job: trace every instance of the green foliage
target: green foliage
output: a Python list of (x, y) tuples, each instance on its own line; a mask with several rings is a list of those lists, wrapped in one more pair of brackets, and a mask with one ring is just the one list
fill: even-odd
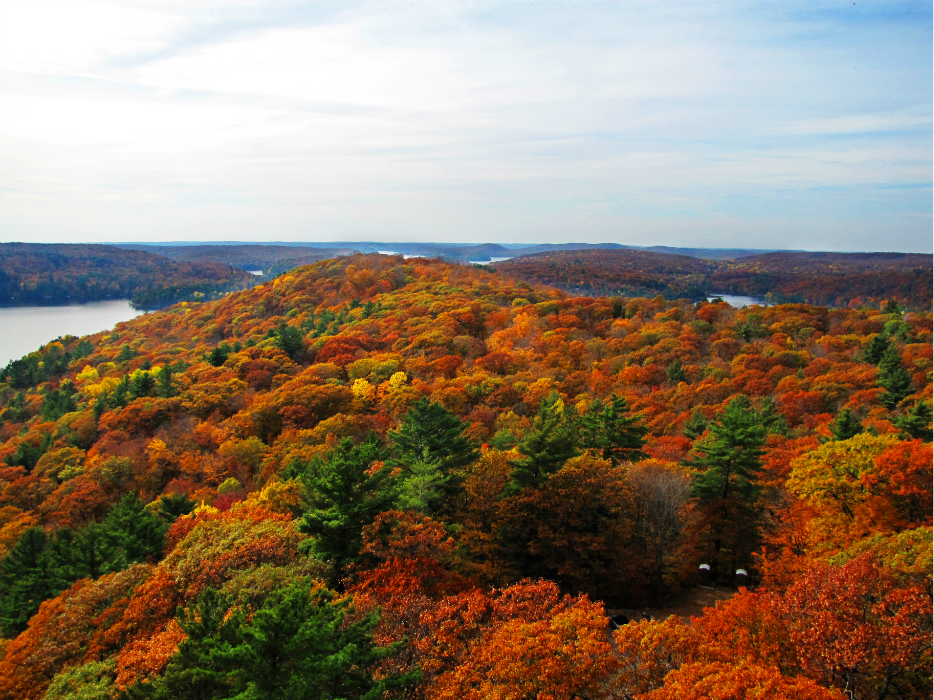
[(636, 462), (646, 457), (642, 449), (648, 429), (641, 423), (641, 416), (630, 417), (626, 415), (630, 410), (626, 398), (614, 395), (605, 403), (595, 399), (580, 420), (580, 445), (586, 449), (600, 450), (604, 459), (610, 459), (615, 467), (623, 462)]
[(172, 398), (175, 394), (175, 393), (172, 383), (173, 371), (170, 365), (167, 364), (158, 372), (157, 391), (158, 396), (162, 398)]
[(708, 425), (708, 421), (699, 409), (695, 409), (691, 414), (683, 429), (683, 433), (688, 439), (695, 440), (703, 434), (706, 430)]
[(886, 390), (886, 394), (881, 398), (881, 402), (889, 409), (895, 409), (902, 400), (912, 393), (911, 377), (903, 367), (901, 355), (896, 345), (890, 345), (884, 354), (879, 364), (879, 374), (878, 385)]
[(878, 365), (889, 346), (888, 338), (883, 334), (876, 334), (870, 341), (864, 349), (861, 356), (864, 361), (870, 364)]
[(130, 381), (129, 395), (132, 399), (152, 396), (156, 393), (156, 380), (151, 372), (141, 370), (134, 373)]
[(124, 569), (122, 553), (108, 528), (98, 523), (92, 523), (79, 532), (64, 528), (57, 531), (51, 541), (51, 550), (58, 573), (64, 580), (75, 581), (84, 578), (96, 579), (105, 574)]
[(45, 434), (38, 443), (28, 440), (21, 441), (14, 452), (5, 459), (9, 466), (21, 466), (31, 472), (36, 465), (38, 461), (45, 453), (53, 442), (53, 438), (51, 434)]
[(137, 353), (127, 344), (123, 344), (120, 352), (118, 356), (118, 362), (123, 363), (128, 361), (136, 357)]
[(432, 458), (426, 449), (422, 457), (407, 464), (406, 475), (402, 481), (397, 502), (397, 507), (402, 510), (413, 510), (425, 514), (431, 514), (434, 510), (434, 506), (443, 498), (445, 486), (452, 476), (444, 474), (441, 460), (437, 458)]
[(355, 446), (350, 438), (345, 438), (323, 458), (315, 458), (299, 472), (311, 507), (305, 512), (299, 525), (299, 531), (314, 535), (313, 548), (315, 553), (332, 565), (332, 580), (337, 584), (345, 567), (357, 561), (362, 544), (362, 529), (374, 521), (378, 514), (392, 508), (397, 498), (397, 485), (388, 468), (374, 468), (375, 463), (382, 461), (385, 451), (381, 443), (372, 439)]
[(466, 465), (477, 458), (476, 446), (461, 434), (468, 425), (450, 413), (440, 404), (423, 397), (413, 405), (404, 418), (398, 432), (390, 431), (389, 436), (393, 444), (396, 455), (393, 464), (406, 463), (419, 459), (440, 460), (444, 472)]
[(676, 384), (687, 381), (687, 377), (684, 371), (680, 359), (675, 358), (668, 366), (666, 369), (666, 377), (671, 384)]
[(232, 351), (228, 343), (222, 342), (209, 353), (207, 360), (212, 366), (217, 367), (222, 366), (226, 361)]
[(112, 508), (104, 522), (103, 526), (115, 545), (121, 552), (121, 569), (133, 562), (144, 561), (160, 554), (164, 543), (167, 526), (158, 516), (146, 509), (135, 494), (129, 494)]
[(179, 517), (183, 515), (187, 515), (193, 511), (196, 504), (187, 495), (180, 493), (175, 494), (163, 495), (159, 500), (158, 512), (161, 518), (167, 522), (171, 523)]
[(919, 401), (903, 416), (895, 419), (894, 423), (902, 432), (902, 436), (908, 439), (920, 439), (926, 442), (932, 442), (932, 408), (927, 402)]
[(42, 700), (112, 700), (116, 692), (114, 685), (116, 661), (112, 658), (102, 662), (93, 661), (77, 666), (73, 666), (57, 674), (51, 683)]
[(843, 408), (830, 426), (830, 430), (835, 440), (841, 441), (850, 439), (863, 431), (863, 427), (860, 421), (852, 412), (850, 408)]
[(0, 564), (0, 589), (2, 593), (0, 600), (0, 632), (6, 637), (13, 637), (26, 629), (28, 620), (37, 612), (41, 603), (57, 594), (62, 588), (50, 550), (46, 533), (39, 527), (27, 529)]
[(773, 399), (770, 395), (764, 399), (758, 414), (759, 423), (765, 428), (767, 434), (789, 435), (789, 428), (787, 422), (784, 416), (778, 412)]
[(168, 665), (164, 676), (149, 684), (137, 684), (124, 696), (129, 700), (165, 700), (178, 698), (258, 700), (333, 700), (382, 698), (384, 693), (415, 680), (413, 674), (374, 680), (372, 671), (379, 662), (397, 651), (399, 646), (379, 647), (373, 643), (373, 631), (378, 621), (376, 612), (348, 623), (347, 618), (354, 613), (350, 597), (337, 599), (333, 592), (305, 579), (270, 593), (258, 609), (249, 614), (212, 589), (205, 591), (192, 606), (179, 613), (179, 624), (188, 636)]
[(513, 468), (510, 481), (505, 490), (505, 495), (510, 495), (526, 488), (539, 488), (550, 475), (558, 472), (567, 460), (579, 454), (577, 428), (576, 421), (570, 416), (557, 392), (553, 391), (542, 403), (529, 431), (520, 441), (517, 448), (524, 457), (513, 462)]
[(714, 422), (709, 425), (709, 435), (695, 444), (695, 451), (700, 455), (693, 464), (699, 471), (693, 483), (693, 494), (703, 503), (732, 497), (748, 503), (754, 500), (759, 490), (756, 480), (761, 463), (766, 430), (748, 398), (744, 396), (738, 396), (731, 401)]
[(277, 346), (287, 354), (294, 359), (298, 354), (304, 350), (304, 343), (302, 333), (298, 328), (281, 323), (276, 330), (275, 337), (275, 342)]
[(63, 381), (60, 386), (60, 389), (48, 391), (45, 395), (41, 411), (42, 420), (47, 421), (53, 421), (57, 420), (67, 413), (75, 411), (77, 407), (75, 396), (77, 392), (71, 382)]
[(30, 415), (26, 405), (26, 401), (25, 392), (19, 390), (8, 402), (4, 410), (0, 414), (0, 421), (12, 423), (26, 422)]

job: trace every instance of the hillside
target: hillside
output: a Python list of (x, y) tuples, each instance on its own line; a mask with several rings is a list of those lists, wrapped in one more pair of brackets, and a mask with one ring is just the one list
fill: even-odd
[[(470, 266), (397, 256), (359, 255), (316, 263), (216, 301), (173, 306), (87, 338), (65, 338), (7, 366), (0, 380), (0, 698), (183, 698), (197, 678), (205, 698), (282, 697), (309, 683), (338, 697), (391, 697), (394, 685), (411, 698), (562, 697), (693, 698), (711, 678), (728, 688), (769, 688), (769, 698), (840, 700), (844, 689), (858, 697), (924, 697), (930, 688), (932, 314), (795, 305), (736, 310), (725, 304), (577, 296)], [(605, 608), (670, 607), (703, 580), (702, 563), (719, 587), (750, 586), (694, 620), (634, 621), (609, 634)], [(655, 274), (704, 275), (710, 262), (644, 253), (637, 260)]]
[(160, 308), (184, 299), (198, 299), (213, 298), (233, 289), (241, 289), (253, 283), (253, 278), (248, 273), (225, 264), (209, 263), (175, 262), (155, 254), (100, 245), (0, 243), (0, 305), (54, 305), (126, 298), (139, 308)]
[(651, 296), (661, 294), (670, 300), (682, 297), (696, 299), (721, 293), (764, 297), (771, 303), (809, 303), (836, 307), (878, 304), (892, 298), (908, 308), (931, 310), (932, 256), (916, 254), (776, 252), (727, 260), (706, 260), (646, 251), (616, 250), (590, 250), (543, 253), (496, 263), (494, 268), (529, 282), (554, 286), (572, 293), (594, 295)]

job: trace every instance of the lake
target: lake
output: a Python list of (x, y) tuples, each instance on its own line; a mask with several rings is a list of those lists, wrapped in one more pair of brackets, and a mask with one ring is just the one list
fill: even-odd
[(731, 306), (735, 308), (741, 308), (745, 306), (757, 305), (768, 306), (768, 304), (763, 297), (757, 297), (734, 295), (710, 293), (706, 297), (711, 300), (718, 297)]
[(67, 335), (82, 336), (110, 329), (120, 322), (129, 320), (143, 313), (132, 308), (128, 299), (61, 306), (0, 307), (0, 366), (5, 366), (10, 360), (18, 359), (57, 337)]

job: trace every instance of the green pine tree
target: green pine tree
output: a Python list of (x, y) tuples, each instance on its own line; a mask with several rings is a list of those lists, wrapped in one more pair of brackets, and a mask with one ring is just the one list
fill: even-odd
[(373, 439), (355, 446), (350, 438), (345, 438), (323, 458), (315, 458), (303, 469), (299, 471), (311, 508), (305, 512), (299, 525), (301, 531), (316, 536), (311, 545), (316, 553), (332, 565), (332, 581), (338, 584), (345, 567), (359, 560), (363, 528), (371, 524), (378, 514), (392, 508), (397, 498), (396, 481), (387, 467), (371, 472), (373, 464), (384, 459), (384, 446)]
[(870, 364), (878, 365), (889, 346), (888, 338), (883, 334), (874, 335), (862, 352), (862, 360)]
[(443, 471), (447, 473), (454, 469), (467, 465), (478, 457), (476, 445), (463, 436), (464, 430), (468, 427), (466, 423), (446, 410), (441, 404), (431, 402), (428, 398), (424, 397), (413, 405), (404, 418), (398, 431), (389, 431), (389, 437), (393, 444), (395, 453), (393, 463), (403, 467), (405, 462), (425, 458), (441, 461)]
[(859, 420), (852, 412), (851, 408), (843, 408), (839, 413), (834, 421), (830, 426), (830, 431), (836, 441), (840, 441), (847, 440), (864, 431), (862, 424)]
[(161, 398), (172, 398), (174, 395), (174, 389), (172, 383), (173, 372), (170, 365), (166, 364), (158, 373), (157, 392)]
[(932, 442), (932, 408), (927, 402), (919, 401), (903, 416), (896, 419), (893, 423), (902, 431), (901, 434), (905, 439), (920, 439), (926, 442)]
[(0, 564), (0, 630), (4, 637), (14, 637), (26, 629), (28, 621), (37, 611), (42, 602), (55, 596), (64, 588), (48, 545), (48, 537), (43, 529), (36, 527), (26, 530)]
[(668, 366), (666, 370), (666, 376), (670, 384), (676, 385), (681, 382), (686, 382), (687, 378), (680, 359), (675, 358)]
[(417, 674), (393, 675), (375, 680), (372, 673), (379, 662), (397, 652), (401, 644), (378, 648), (373, 642), (373, 631), (378, 621), (377, 613), (354, 618), (351, 598), (337, 598), (333, 592), (305, 579), (270, 594), (258, 609), (247, 615), (244, 610), (231, 606), (232, 601), (213, 590), (205, 591), (193, 605), (179, 613), (178, 620), (187, 637), (169, 663), (164, 676), (149, 683), (138, 683), (122, 696), (128, 700), (166, 700), (178, 698), (205, 700), (327, 700), (376, 699), (417, 679)]
[(567, 460), (578, 455), (578, 435), (576, 421), (570, 416), (557, 392), (553, 391), (542, 402), (530, 429), (520, 441), (517, 448), (524, 457), (514, 461), (510, 481), (503, 494), (508, 496), (525, 488), (537, 488), (552, 474), (558, 472)]
[(912, 387), (911, 378), (907, 371), (903, 368), (901, 355), (896, 345), (890, 345), (884, 354), (879, 364), (879, 378), (877, 384), (887, 391), (881, 398), (883, 405), (890, 409), (895, 409), (901, 401), (912, 393)]
[(294, 359), (298, 354), (304, 350), (303, 334), (299, 328), (282, 323), (276, 330), (274, 343), (287, 354)]
[(97, 523), (92, 523), (79, 532), (64, 528), (57, 531), (51, 541), (51, 549), (61, 576), (72, 582), (84, 578), (96, 579), (105, 574), (124, 569), (122, 553), (105, 527)]
[(745, 396), (738, 396), (732, 400), (714, 422), (709, 425), (709, 435), (698, 442), (694, 448), (699, 457), (692, 464), (700, 470), (693, 483), (693, 493), (703, 504), (718, 499), (736, 498), (747, 503), (753, 501), (759, 491), (757, 476), (761, 466), (762, 447), (767, 433), (749, 399)]
[(434, 507), (443, 497), (445, 487), (451, 476), (445, 475), (442, 469), (442, 463), (440, 459), (431, 457), (426, 449), (421, 459), (415, 460), (407, 464), (406, 474), (400, 486), (397, 507), (402, 510), (414, 510), (420, 513), (427, 514), (434, 512)]
[(685, 436), (692, 441), (698, 439), (706, 430), (708, 425), (708, 421), (699, 409), (695, 409), (691, 414), (682, 431)]
[(645, 459), (646, 455), (642, 450), (648, 429), (641, 423), (641, 416), (626, 416), (630, 410), (626, 398), (614, 395), (605, 403), (595, 399), (580, 420), (580, 446), (586, 449), (600, 450), (604, 458), (611, 460), (615, 466), (623, 462), (633, 462)]
[(121, 553), (122, 561), (121, 569), (133, 562), (144, 561), (161, 553), (165, 540), (167, 526), (157, 515), (146, 509), (135, 494), (130, 494), (124, 498), (111, 509), (102, 525), (108, 536)]
[(789, 428), (787, 422), (784, 416), (778, 412), (773, 399), (770, 395), (764, 399), (758, 414), (759, 423), (765, 428), (768, 434), (789, 435)]
[(159, 503), (159, 516), (168, 523), (172, 523), (179, 517), (183, 515), (187, 515), (193, 511), (196, 504), (184, 494), (178, 493), (161, 496)]

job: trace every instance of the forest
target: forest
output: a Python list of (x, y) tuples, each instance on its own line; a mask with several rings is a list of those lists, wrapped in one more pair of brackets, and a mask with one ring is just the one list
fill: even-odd
[[(873, 295), (832, 308), (800, 303), (745, 307), (655, 295), (576, 296), (510, 271), (374, 254), (322, 261), (213, 301), (181, 303), (85, 338), (62, 337), (0, 370), (0, 700), (36, 699), (291, 698), (738, 700), (873, 700), (932, 697), (932, 325), (930, 285), (884, 299)], [(712, 587), (721, 599), (696, 614), (664, 614), (680, 602)], [(678, 258), (652, 274), (675, 281), (709, 262)], [(820, 262), (814, 265), (812, 290), (831, 288)], [(612, 269), (601, 262), (586, 274), (597, 282)]]
[(249, 273), (229, 265), (209, 262), (176, 262), (155, 254), (102, 245), (0, 243), (0, 305), (58, 305), (127, 298), (138, 309), (158, 309), (180, 301), (197, 301), (215, 299), (230, 291), (244, 289), (256, 281)]
[(765, 298), (768, 303), (805, 303), (838, 308), (874, 305), (893, 299), (910, 310), (931, 310), (931, 290), (934, 279), (931, 256), (918, 254), (775, 252), (718, 260), (648, 251), (624, 250), (590, 250), (543, 253), (496, 263), (495, 268), (531, 283), (550, 285), (575, 294), (599, 296), (619, 295), (652, 297), (660, 294), (671, 301), (683, 297), (695, 300), (720, 294), (742, 295)]

